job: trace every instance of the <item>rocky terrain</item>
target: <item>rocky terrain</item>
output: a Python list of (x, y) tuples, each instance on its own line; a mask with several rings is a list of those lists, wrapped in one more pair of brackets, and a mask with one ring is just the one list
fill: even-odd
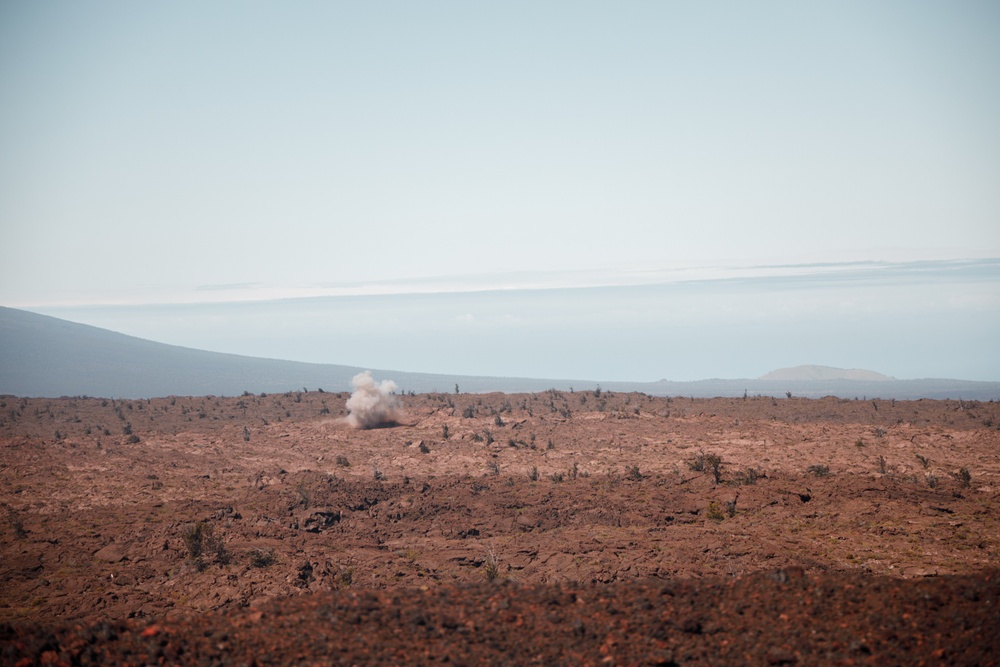
[(10, 664), (146, 664), (425, 663), (815, 664), (906, 663), (997, 664), (998, 617), (1000, 404), (976, 402), (773, 398), (719, 399), (663, 398), (595, 390), (510, 395), (406, 394), (395, 423), (361, 431), (345, 423), (347, 394), (310, 391), (231, 397), (0, 399), (0, 661)]

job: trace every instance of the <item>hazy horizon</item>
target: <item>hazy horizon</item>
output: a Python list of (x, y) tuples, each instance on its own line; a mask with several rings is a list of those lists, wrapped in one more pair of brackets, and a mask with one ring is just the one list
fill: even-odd
[(867, 368), (893, 376), (1000, 380), (1000, 188), (1000, 5), (991, 2), (693, 3), (408, 3), (124, 2), (69, 2), (0, 3), (0, 304), (46, 313), (164, 342), (257, 356), (431, 372), (634, 380), (751, 376), (798, 363)]
[[(341, 295), (259, 301), (34, 308), (30, 310), (166, 343), (251, 356), (427, 373), (581, 379), (614, 381), (697, 380), (712, 378), (754, 378), (775, 369), (806, 364), (868, 369), (902, 379), (931, 377), (991, 381), (1000, 380), (1000, 359), (990, 351), (1000, 332), (1000, 259), (957, 262), (929, 262), (782, 267), (782, 271), (733, 271), (727, 275), (658, 283), (609, 286)], [(919, 304), (908, 299), (915, 289), (922, 295)]]

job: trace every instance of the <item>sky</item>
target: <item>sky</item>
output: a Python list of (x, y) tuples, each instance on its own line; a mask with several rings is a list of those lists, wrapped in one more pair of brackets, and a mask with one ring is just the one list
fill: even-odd
[[(297, 310), (322, 307), (329, 322), (348, 299), (368, 296), (374, 313), (408, 294), (412, 305), (432, 294), (490, 294), (506, 289), (511, 321), (537, 310), (530, 290), (622, 288), (638, 299), (643, 286), (721, 281), (704, 306), (732, 314), (722, 325), (736, 328), (784, 308), (766, 280), (874, 261), (887, 272), (864, 278), (890, 311), (906, 305), (906, 317), (960, 320), (976, 340), (1000, 339), (1000, 276), (993, 264), (959, 287), (928, 270), (904, 289), (893, 267), (1000, 257), (1000, 10), (996, 2), (509, 2), (288, 2), (41, 2), (0, 2), (0, 304), (66, 316), (167, 342), (288, 358), (310, 349), (295, 338), (256, 347), (247, 340), (275, 339), (277, 328), (261, 315), (254, 331), (237, 336), (224, 304), (298, 298)], [(928, 362), (927, 350), (947, 347), (943, 333), (924, 333), (924, 346), (885, 372), (923, 378), (929, 369), (1000, 380), (1000, 362), (992, 349), (953, 363)], [(389, 359), (403, 370), (479, 373), (499, 365), (472, 350), (465, 360), (415, 351), (341, 360), (372, 366)], [(606, 353), (576, 355), (556, 367), (564, 376), (657, 379), (668, 372)], [(664, 307), (650, 296), (618, 324), (637, 341), (669, 326), (692, 332), (677, 344), (694, 350), (705, 336), (702, 320), (678, 318), (654, 326), (644, 312)], [(609, 305), (558, 293), (581, 310), (541, 337), (527, 324), (506, 333), (563, 355), (555, 333), (589, 322), (586, 312)], [(455, 296), (452, 328), (413, 324), (448, 341), (484, 334), (457, 328), (492, 297), (469, 303)], [(801, 363), (866, 360), (828, 340), (794, 356)], [(858, 284), (837, 280), (815, 301), (837, 307), (859, 300)], [(543, 360), (518, 361), (518, 347), (499, 374), (542, 375)], [(396, 350), (413, 346), (368, 324), (363, 313), (350, 320)], [(737, 277), (764, 291), (737, 294), (722, 287)], [(154, 308), (192, 306), (184, 317), (167, 318)], [(733, 363), (689, 370), (734, 376)], [(755, 294), (770, 306), (749, 312)], [(329, 325), (315, 335), (341, 335)]]

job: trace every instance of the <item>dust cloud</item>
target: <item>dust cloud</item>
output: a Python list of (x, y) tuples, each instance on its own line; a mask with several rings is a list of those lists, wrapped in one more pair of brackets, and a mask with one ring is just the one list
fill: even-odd
[(371, 372), (367, 370), (353, 377), (352, 382), (355, 390), (345, 404), (348, 411), (347, 422), (355, 428), (366, 429), (395, 422), (398, 418), (400, 407), (399, 400), (394, 393), (398, 387), (392, 380), (386, 380), (379, 382), (373, 380)]

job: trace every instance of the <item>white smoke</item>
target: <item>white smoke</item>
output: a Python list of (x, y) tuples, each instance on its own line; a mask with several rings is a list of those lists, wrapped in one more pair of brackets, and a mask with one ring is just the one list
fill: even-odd
[(398, 398), (394, 394), (398, 387), (392, 380), (385, 380), (381, 382), (375, 382), (370, 371), (365, 371), (353, 377), (352, 382), (355, 390), (346, 403), (346, 407), (349, 413), (347, 417), (348, 423), (355, 428), (367, 429), (383, 424), (394, 422), (398, 418), (400, 406)]

